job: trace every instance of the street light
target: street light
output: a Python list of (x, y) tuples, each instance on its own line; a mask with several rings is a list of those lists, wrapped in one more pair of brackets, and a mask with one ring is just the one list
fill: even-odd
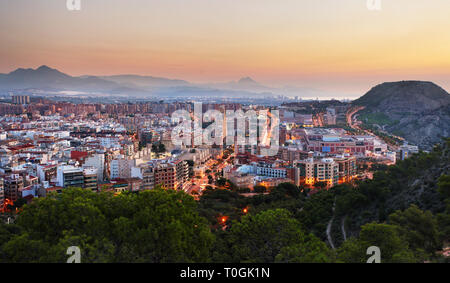
[(220, 222), (222, 225), (226, 225), (225, 224), (228, 218), (228, 216), (224, 216), (220, 217)]

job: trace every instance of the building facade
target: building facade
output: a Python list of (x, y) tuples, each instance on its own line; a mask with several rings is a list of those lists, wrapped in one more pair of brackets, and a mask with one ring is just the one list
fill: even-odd
[(295, 184), (298, 186), (302, 186), (313, 187), (319, 183), (324, 183), (325, 187), (329, 188), (334, 186), (338, 184), (339, 180), (339, 164), (331, 158), (315, 159), (311, 157), (305, 160), (296, 161), (294, 164), (296, 170), (295, 179)]

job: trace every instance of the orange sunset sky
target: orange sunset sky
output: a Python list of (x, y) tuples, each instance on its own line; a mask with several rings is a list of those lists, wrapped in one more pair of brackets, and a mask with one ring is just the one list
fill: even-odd
[(386, 81), (417, 79), (432, 81), (450, 91), (450, 0), (382, 0), (382, 11), (369, 11), (364, 0), (110, 0), (81, 0), (82, 11), (67, 11), (66, 0), (0, 0), (0, 73), (7, 73), (17, 68), (35, 68), (44, 64), (71, 75), (139, 74), (182, 79), (197, 83), (231, 81), (247, 75), (261, 83), (270, 86), (301, 86), (351, 94), (362, 94), (376, 84)]

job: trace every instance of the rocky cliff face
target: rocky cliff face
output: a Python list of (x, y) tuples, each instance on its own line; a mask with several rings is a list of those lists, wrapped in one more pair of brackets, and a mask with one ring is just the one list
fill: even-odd
[(383, 83), (373, 88), (363, 96), (352, 103), (367, 107), (359, 113), (360, 120), (366, 123), (371, 124), (383, 130), (403, 137), (411, 143), (418, 145), (424, 149), (429, 149), (436, 143), (440, 142), (443, 137), (450, 137), (450, 94), (446, 91), (432, 82), (411, 81)]

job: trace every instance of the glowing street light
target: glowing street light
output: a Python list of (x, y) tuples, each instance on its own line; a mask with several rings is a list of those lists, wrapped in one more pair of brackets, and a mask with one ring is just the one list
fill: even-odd
[(225, 224), (228, 218), (227, 216), (223, 216), (221, 217), (220, 217), (219, 221), (222, 225), (226, 225)]

